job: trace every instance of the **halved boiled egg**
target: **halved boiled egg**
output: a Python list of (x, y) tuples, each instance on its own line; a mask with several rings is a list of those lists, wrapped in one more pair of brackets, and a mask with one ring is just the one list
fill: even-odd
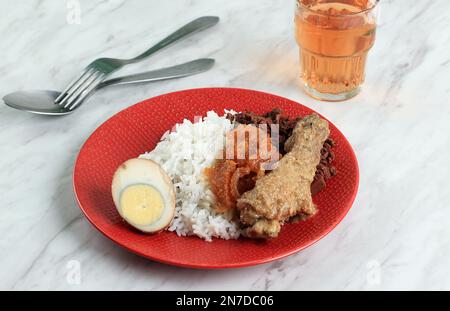
[(174, 217), (175, 205), (175, 193), (174, 186), (170, 178), (164, 170), (155, 162), (151, 160), (138, 158), (128, 160), (118, 167), (114, 175), (112, 183), (112, 194), (115, 205), (122, 218), (138, 230), (148, 233), (154, 233), (165, 229), (170, 223)]

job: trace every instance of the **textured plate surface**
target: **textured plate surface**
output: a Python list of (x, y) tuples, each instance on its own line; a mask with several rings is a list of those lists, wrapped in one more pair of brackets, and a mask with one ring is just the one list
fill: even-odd
[(335, 164), (339, 174), (329, 182), (325, 190), (313, 198), (318, 207), (318, 214), (304, 222), (285, 225), (277, 239), (265, 242), (245, 239), (227, 241), (216, 239), (209, 243), (195, 237), (178, 237), (175, 233), (165, 232), (151, 236), (142, 234), (132, 229), (121, 219), (114, 206), (110, 190), (113, 173), (121, 163), (153, 149), (164, 132), (170, 129), (185, 118), (193, 120), (195, 116), (204, 116), (209, 109), (221, 114), (225, 108), (238, 111), (251, 110), (259, 114), (278, 107), (291, 117), (307, 115), (314, 112), (303, 105), (281, 97), (251, 90), (224, 88), (208, 88), (182, 91), (164, 95), (141, 102), (115, 115), (98, 128), (89, 138), (83, 146), (76, 161), (74, 172), (74, 188), (77, 200), (83, 212), (91, 223), (105, 235), (118, 244), (135, 253), (156, 261), (179, 266), (195, 268), (228, 268), (248, 266), (276, 260), (304, 249), (330, 232), (346, 215), (356, 196), (359, 178), (357, 161), (351, 146), (339, 130), (330, 122), (331, 136), (337, 144), (335, 148)]

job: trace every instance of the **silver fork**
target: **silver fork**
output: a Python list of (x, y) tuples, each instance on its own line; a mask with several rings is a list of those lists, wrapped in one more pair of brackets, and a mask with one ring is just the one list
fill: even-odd
[(156, 44), (148, 50), (135, 58), (128, 59), (101, 58), (94, 61), (85, 68), (80, 76), (70, 83), (68, 87), (56, 98), (55, 103), (67, 109), (72, 110), (78, 106), (85, 98), (95, 88), (110, 75), (116, 71), (129, 64), (138, 62), (148, 57), (158, 51), (177, 41), (197, 32), (204, 30), (217, 24), (220, 18), (213, 16), (205, 16), (197, 19), (187, 24)]

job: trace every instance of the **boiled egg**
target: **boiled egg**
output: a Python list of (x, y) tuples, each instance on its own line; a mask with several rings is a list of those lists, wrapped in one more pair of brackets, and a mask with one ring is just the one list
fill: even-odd
[(148, 233), (153, 233), (158, 232), (166, 228), (171, 222), (174, 216), (175, 208), (175, 193), (174, 186), (170, 178), (164, 170), (155, 162), (151, 160), (137, 158), (128, 160), (119, 166), (114, 175), (112, 183), (112, 195), (114, 203), (119, 213), (124, 220), (132, 226), (141, 231)]

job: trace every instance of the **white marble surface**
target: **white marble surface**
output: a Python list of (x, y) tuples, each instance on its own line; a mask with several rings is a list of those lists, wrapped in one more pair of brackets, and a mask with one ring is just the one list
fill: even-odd
[[(149, 69), (202, 57), (215, 57), (218, 65), (208, 73), (185, 79), (149, 85), (121, 87), (100, 92), (84, 107), (70, 117), (49, 119), (13, 110), (0, 104), (0, 289), (87, 290), (109, 289), (154, 290), (252, 289), (285, 290), (385, 290), (450, 289), (450, 196), (448, 155), (450, 151), (450, 17), (450, 3), (446, 0), (382, 0), (380, 25), (376, 44), (370, 55), (366, 85), (362, 94), (346, 103), (322, 103), (307, 97), (298, 87), (297, 50), (293, 36), (293, 1), (271, 0), (174, 0), (168, 1), (146, 0), (81, 0), (81, 24), (68, 24), (66, 1), (38, 0), (22, 1), (0, 0), (0, 97), (19, 89), (61, 88), (85, 65), (96, 56), (133, 56), (184, 23), (200, 15), (217, 15), (221, 17), (220, 25), (173, 47), (126, 72)], [(281, 261), (244, 269), (220, 271), (202, 271), (183, 269), (157, 264), (124, 251), (97, 232), (83, 217), (74, 200), (71, 179), (74, 161), (81, 144), (98, 125), (120, 110), (144, 99), (176, 90), (207, 86), (225, 86), (249, 88), (275, 93), (298, 101), (324, 114), (341, 129), (353, 144), (360, 162), (361, 176), (360, 190), (353, 208), (343, 222), (328, 236), (308, 249)], [(72, 273), (78, 261), (81, 269), (80, 283)]]

